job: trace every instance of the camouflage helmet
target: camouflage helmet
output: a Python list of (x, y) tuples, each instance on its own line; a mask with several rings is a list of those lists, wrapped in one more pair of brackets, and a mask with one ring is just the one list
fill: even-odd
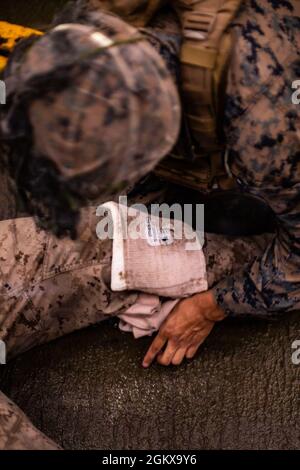
[[(9, 111), (3, 122), (3, 131), (8, 136), (16, 128), (10, 124), (14, 111), (25, 103), (32, 136), (32, 152), (35, 158), (43, 157), (52, 161), (63, 179), (67, 181), (81, 181), (79, 192), (88, 197), (111, 193), (138, 179), (153, 169), (160, 159), (168, 153), (176, 142), (180, 125), (180, 108), (177, 90), (163, 61), (159, 55), (134, 27), (128, 25), (118, 18), (106, 13), (98, 13), (97, 27), (81, 24), (60, 24), (34, 42), (27, 50), (19, 64), (10, 64), (10, 72), (6, 78), (9, 107)], [(30, 95), (30, 101), (25, 99)]]

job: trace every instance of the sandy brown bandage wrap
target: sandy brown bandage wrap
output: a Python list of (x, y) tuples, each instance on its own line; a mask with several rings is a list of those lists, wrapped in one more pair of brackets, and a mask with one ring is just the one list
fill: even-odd
[(111, 202), (100, 207), (110, 211), (113, 223), (112, 291), (134, 290), (171, 298), (183, 298), (202, 291), (207, 290), (206, 265), (200, 241), (196, 232), (188, 225), (180, 221), (174, 221), (131, 208)]

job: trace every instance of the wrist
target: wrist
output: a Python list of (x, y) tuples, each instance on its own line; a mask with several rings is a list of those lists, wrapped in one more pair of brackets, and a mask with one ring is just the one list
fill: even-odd
[(195, 301), (197, 302), (199, 311), (207, 320), (215, 322), (223, 320), (226, 316), (224, 311), (217, 303), (213, 293), (210, 289), (208, 291), (200, 293), (195, 295)]

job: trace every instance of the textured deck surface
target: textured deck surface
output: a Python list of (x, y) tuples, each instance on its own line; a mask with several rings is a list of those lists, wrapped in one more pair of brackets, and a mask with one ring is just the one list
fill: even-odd
[(228, 321), (217, 328), (194, 361), (177, 368), (163, 368), (157, 365), (146, 371), (139, 366), (149, 339), (135, 341), (130, 336), (121, 333), (109, 323), (74, 334), (30, 352), (17, 359), (3, 370), (2, 390), (15, 400), (32, 419), (36, 425), (66, 448), (95, 449), (300, 449), (299, 401), (300, 395), (300, 367), (291, 363), (291, 343), (299, 337), (299, 314), (294, 314), (274, 323), (249, 321)]

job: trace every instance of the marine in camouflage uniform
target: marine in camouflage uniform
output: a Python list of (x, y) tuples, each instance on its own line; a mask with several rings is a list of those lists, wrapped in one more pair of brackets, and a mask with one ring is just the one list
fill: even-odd
[[(299, 268), (300, 264), (299, 227), (300, 218), (299, 197), (300, 168), (299, 127), (300, 106), (292, 104), (292, 82), (299, 78), (300, 7), (297, 1), (252, 0), (245, 2), (232, 27), (236, 39), (228, 79), (225, 128), (227, 133), (230, 169), (238, 179), (243, 191), (249, 192), (265, 200), (276, 214), (278, 225), (276, 234), (258, 237), (230, 238), (220, 235), (207, 234), (205, 247), (209, 286), (215, 293), (217, 301), (229, 315), (238, 316), (251, 314), (259, 316), (299, 309)], [(50, 303), (40, 310), (39, 301), (44, 295), (36, 296), (45, 281), (55, 283), (55, 278), (45, 280), (42, 273), (49, 274), (49, 263), (44, 261), (54, 256), (53, 249), (49, 255), (44, 239), (50, 239), (50, 250), (53, 242), (60, 247), (61, 241), (37, 229), (36, 234), (39, 239), (40, 251), (34, 249), (34, 258), (38, 257), (31, 279), (37, 274), (37, 282), (31, 284), (21, 307), (10, 319), (10, 342), (18, 352), (29, 347), (97, 320), (94, 308), (90, 309), (92, 286), (84, 285), (90, 294), (85, 297), (83, 287), (78, 284), (80, 295), (87, 300), (85, 321), (74, 315), (74, 302), (78, 303), (78, 297), (65, 289), (63, 299), (53, 307)], [(10, 425), (14, 420), (5, 418), (3, 427), (5, 447), (20, 446), (19, 427)], [(93, 230), (85, 237), (79, 229), (79, 239), (73, 242), (77, 256), (75, 263), (81, 265), (84, 259), (83, 252), (89, 246), (88, 253), (93, 251), (90, 241)], [(15, 251), (16, 222), (4, 222), (10, 225), (12, 235), (6, 243)], [(64, 254), (57, 265), (64, 271), (68, 263), (66, 251), (63, 247)], [(98, 261), (108, 259), (97, 244)], [(26, 219), (30, 227), (30, 239), (35, 230), (32, 219)], [(108, 303), (97, 306), (98, 313), (107, 311)], [(13, 435), (8, 445), (4, 435)], [(70, 322), (68, 313), (71, 309), (74, 316)], [(19, 254), (21, 260), (26, 260), (28, 255), (25, 249), (25, 258)], [(50, 326), (45, 335), (44, 322)], [(15, 271), (15, 263), (11, 262), (10, 269)], [(68, 286), (68, 270), (64, 275)], [(36, 294), (31, 298), (30, 289)], [(103, 279), (101, 290), (105, 291)]]
[[(300, 309), (300, 243), (300, 106), (292, 103), (292, 83), (300, 78), (300, 3), (296, 0), (245, 0), (231, 27), (234, 38), (234, 46), (228, 76), (224, 126), (226, 136), (230, 170), (237, 180), (242, 192), (250, 193), (264, 200), (275, 213), (277, 221), (277, 230), (273, 237), (261, 237), (260, 247), (252, 237), (231, 242), (222, 236), (207, 240), (206, 248), (208, 263), (208, 275), (213, 281), (212, 288), (219, 305), (231, 316), (252, 315), (257, 316), (268, 315)], [(121, 2), (109, 2), (113, 10), (136, 23), (136, 1), (125, 0)], [(151, 4), (155, 10), (167, 2), (144, 1), (144, 14), (140, 14), (139, 21), (147, 22)], [(247, 264), (240, 251), (241, 242), (250, 260)], [(171, 6), (186, 3), (182, 0), (167, 3)], [(107, 2), (94, 1), (108, 7)], [(237, 262), (233, 270), (232, 262), (235, 258)], [(225, 271), (227, 276), (220, 275)], [(209, 247), (214, 244), (214, 250)]]
[[(96, 226), (99, 221), (94, 208), (82, 210), (76, 241), (65, 238), (59, 239), (49, 232), (37, 229), (34, 218), (22, 218), (1, 222), (1, 288), (0, 292), (1, 304), (1, 339), (5, 341), (9, 359), (33, 347), (74, 331), (99, 322), (110, 316), (121, 313), (134, 303), (137, 297), (136, 293), (113, 293), (110, 288), (110, 272), (112, 249), (112, 240), (99, 241), (96, 234)], [(40, 449), (55, 448), (56, 445), (37, 432), (21, 411), (2, 394), (0, 394), (0, 449)]]
[[(98, 14), (88, 22), (98, 27), (76, 25), (52, 31), (33, 47), (30, 41), (30, 51), (23, 68), (18, 61), (24, 52), (17, 52), (7, 69), (8, 98), (11, 112), (2, 121), (6, 138), (16, 132), (18, 140), (24, 131), (17, 123), (24, 124), (26, 118), (20, 120), (19, 105), (30, 89), (26, 88), (23, 95), (15, 91), (15, 77), (22, 78), (16, 83), (27, 86), (31, 79), (35, 90), (37, 76), (33, 75), (46, 53), (48, 60), (43, 63), (45, 75), (49, 78), (59, 65), (64, 69), (72, 48), (71, 60), (79, 53), (80, 61), (70, 65), (74, 87), (58, 88), (44, 98), (37, 96), (28, 102), (33, 105), (29, 112), (31, 120), (35, 120), (34, 131), (41, 126), (34, 142), (33, 172), (44, 159), (36, 150), (45, 143), (50, 153), (65, 156), (58, 164), (63, 172), (71, 173), (74, 186), (87, 201), (96, 194), (106, 200), (119, 192), (124, 183), (133, 182), (152, 169), (156, 162), (170, 150), (177, 138), (180, 120), (180, 110), (177, 93), (170, 74), (158, 54), (136, 30), (117, 18), (102, 14)], [(137, 292), (114, 293), (110, 288), (110, 273), (113, 241), (97, 239), (96, 227), (100, 219), (96, 215), (96, 208), (91, 206), (81, 210), (76, 225), (76, 237), (62, 236), (58, 237), (51, 231), (38, 227), (34, 217), (21, 217), (0, 222), (1, 272), (0, 295), (1, 306), (0, 321), (0, 339), (5, 342), (9, 359), (33, 347), (123, 312), (137, 300)], [(22, 412), (4, 395), (0, 393), (0, 449), (57, 449), (56, 445), (36, 430)], [(64, 203), (64, 184), (51, 189), (54, 194), (48, 207), (50, 211), (52, 202)], [(78, 160), (79, 168), (67, 159), (75, 153), (86, 157)], [(25, 160), (27, 155), (21, 145), (19, 156), (24, 158), (23, 171), (27, 172)], [(154, 29), (151, 33), (151, 42), (160, 48)], [(43, 141), (45, 129), (53, 136), (47, 141)], [(29, 171), (28, 175), (40, 186), (42, 199), (43, 187)], [(120, 140), (114, 143), (111, 132), (118, 133)], [(51, 165), (46, 168), (47, 179), (53, 170)], [(35, 200), (34, 208), (41, 208), (41, 201)], [(24, 140), (31, 134), (26, 128)], [(118, 42), (112, 48), (109, 40)], [(84, 179), (78, 178), (84, 168)], [(97, 48), (97, 55), (89, 54)], [(68, 113), (70, 105), (74, 112)], [(160, 105), (165, 110), (161, 114)], [(35, 116), (45, 116), (39, 120)], [(15, 102), (10, 101), (13, 94)]]

